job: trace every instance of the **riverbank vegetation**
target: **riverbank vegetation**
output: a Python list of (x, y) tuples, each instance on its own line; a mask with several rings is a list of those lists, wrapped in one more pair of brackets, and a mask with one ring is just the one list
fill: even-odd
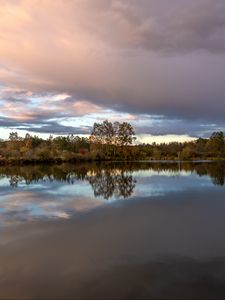
[(194, 141), (181, 143), (177, 142), (165, 143), (158, 144), (154, 143), (150, 144), (135, 144), (135, 133), (132, 126), (126, 122), (121, 123), (117, 122), (112, 123), (107, 120), (101, 123), (94, 123), (90, 137), (83, 137), (71, 135), (65, 136), (58, 136), (54, 138), (50, 135), (48, 139), (43, 139), (39, 137), (28, 134), (23, 138), (19, 136), (17, 132), (10, 133), (8, 140), (0, 141), (0, 164), (35, 163), (50, 162), (54, 163), (63, 162), (88, 161), (124, 161), (147, 160), (176, 160), (180, 161), (191, 160), (223, 160), (225, 157), (225, 137), (223, 132), (215, 132), (208, 138), (199, 138)]

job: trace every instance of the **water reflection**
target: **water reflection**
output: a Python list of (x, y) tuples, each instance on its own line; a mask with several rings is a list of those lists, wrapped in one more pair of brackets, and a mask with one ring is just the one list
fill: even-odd
[[(145, 298), (160, 299), (192, 299), (224, 299), (225, 291), (224, 283), (225, 279), (225, 241), (224, 237), (225, 225), (224, 213), (225, 209), (224, 163), (167, 164), (137, 163), (124, 164), (110, 163), (106, 164), (93, 164), (9, 167), (0, 168), (0, 223), (1, 227), (0, 252), (0, 299), (70, 299), (110, 299), (114, 298), (123, 299)], [(83, 212), (100, 207), (87, 214)], [(67, 219), (64, 223), (59, 219)], [(122, 201), (126, 198), (133, 200)]]
[(0, 168), (0, 224), (5, 225), (15, 224), (41, 218), (71, 218), (82, 212), (104, 205), (107, 205), (116, 200), (130, 198), (144, 198), (161, 197), (172, 193), (185, 192), (192, 190), (199, 194), (203, 190), (211, 189), (224, 186), (225, 170), (225, 163), (185, 163), (180, 165), (176, 163), (140, 163), (125, 163), (81, 164), (73, 165), (69, 164), (55, 165), (10, 166)]
[(120, 201), (125, 205), (120, 205), (115, 208), (108, 205), (91, 213), (82, 218), (71, 219), (64, 222), (55, 221), (51, 222), (34, 222), (17, 227), (10, 228), (1, 233), (0, 243), (1, 247), (0, 256), (1, 275), (0, 286), (0, 299), (129, 299), (224, 299), (225, 291), (225, 241), (224, 237), (225, 227), (224, 213), (225, 209), (224, 190), (213, 187), (212, 191), (204, 190), (200, 196), (196, 191), (182, 192), (168, 195), (163, 198), (155, 198), (150, 201), (133, 201), (132, 205), (128, 205), (126, 201)]
[(136, 181), (133, 177), (133, 173), (136, 171), (151, 171), (158, 172), (159, 175), (166, 171), (170, 176), (179, 175), (183, 172), (192, 172), (200, 176), (207, 176), (211, 178), (213, 184), (223, 186), (225, 182), (225, 165), (223, 162), (217, 163), (210, 162), (206, 163), (185, 163), (181, 164), (173, 163), (140, 163), (115, 163), (93, 164), (83, 164), (73, 165), (69, 164), (53, 165), (45, 166), (47, 165), (18, 166), (0, 167), (0, 179), (6, 177), (8, 178), (10, 187), (18, 187), (20, 182), (25, 181), (26, 185), (33, 183), (37, 183), (41, 181), (47, 181), (51, 182), (56, 181), (66, 182), (72, 184), (77, 180), (89, 182), (93, 189), (95, 197), (102, 196), (106, 199), (110, 198), (114, 195), (125, 198), (131, 196), (134, 191)]
[(6, 177), (8, 179), (10, 187), (18, 187), (24, 181), (26, 185), (28, 185), (47, 181), (51, 182), (55, 181), (60, 182), (65, 182), (69, 184), (73, 184), (77, 181), (84, 181), (90, 184), (94, 192), (94, 197), (102, 197), (105, 199), (109, 199), (114, 196), (118, 198), (122, 197), (125, 198), (131, 196), (135, 188), (135, 184), (136, 180), (133, 178), (132, 173), (128, 168), (106, 165), (104, 167), (93, 165), (84, 165), (74, 166), (61, 164), (63, 165), (49, 166), (41, 166), (43, 165), (32, 166), (12, 167), (0, 168), (2, 178)]
[(122, 170), (116, 169), (109, 170), (105, 169), (107, 170), (99, 170), (95, 173), (90, 175), (88, 175), (84, 178), (91, 184), (92, 187), (94, 192), (94, 196), (97, 197), (101, 196), (105, 199), (109, 199), (113, 197), (114, 194), (117, 198), (121, 197), (126, 198), (132, 195), (135, 188), (135, 183), (136, 181), (131, 174), (132, 173), (128, 174)]
[(19, 178), (20, 180), (19, 176), (15, 175), (11, 175), (9, 181), (11, 187), (17, 187), (18, 186)]

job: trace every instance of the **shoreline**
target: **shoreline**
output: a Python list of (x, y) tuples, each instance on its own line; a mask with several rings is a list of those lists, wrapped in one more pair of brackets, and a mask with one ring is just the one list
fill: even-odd
[(0, 158), (0, 166), (21, 165), (26, 165), (47, 164), (51, 165), (53, 164), (74, 163), (102, 163), (106, 162), (125, 163), (179, 163), (214, 163), (225, 162), (225, 158), (221, 158), (199, 159), (182, 160), (172, 159), (164, 159), (158, 160), (154, 159), (150, 159), (142, 160), (144, 159), (136, 160), (126, 160), (104, 159), (93, 159), (86, 157), (78, 157), (80, 158), (62, 159), (63, 158), (49, 159), (44, 160), (42, 159), (8, 159)]

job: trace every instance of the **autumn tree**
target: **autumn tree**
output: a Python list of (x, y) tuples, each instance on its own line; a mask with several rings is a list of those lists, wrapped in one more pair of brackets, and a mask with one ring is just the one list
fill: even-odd
[(90, 140), (95, 143), (106, 144), (114, 144), (115, 142), (115, 138), (116, 134), (115, 127), (116, 129), (115, 123), (110, 122), (107, 120), (106, 120), (101, 123), (94, 123), (93, 128), (91, 134)]
[(225, 140), (224, 139), (224, 133), (222, 132), (214, 132), (209, 139), (207, 143), (207, 147), (209, 152), (216, 156), (222, 156), (224, 153)]
[(116, 145), (123, 146), (132, 144), (135, 139), (135, 133), (133, 128), (130, 123), (125, 122), (121, 123), (119, 122), (115, 122), (113, 123), (106, 120), (102, 122), (104, 123), (94, 123), (90, 138), (93, 142), (110, 145)]
[(18, 141), (20, 139), (17, 132), (11, 132), (9, 135), (9, 140), (13, 142), (16, 141)]
[(99, 158), (103, 157), (108, 159), (117, 156), (122, 157), (127, 157), (128, 153), (126, 150), (127, 146), (132, 144), (135, 139), (135, 133), (133, 128), (130, 123), (124, 122), (123, 123), (117, 122), (113, 123), (107, 120), (106, 120), (101, 123), (94, 123), (90, 138), (91, 143), (95, 144), (94, 148), (98, 153)]
[(119, 146), (124, 146), (131, 145), (136, 138), (135, 137), (135, 133), (133, 127), (128, 122), (124, 122), (122, 123), (116, 122), (114, 126), (116, 129), (115, 128), (117, 144), (121, 145)]

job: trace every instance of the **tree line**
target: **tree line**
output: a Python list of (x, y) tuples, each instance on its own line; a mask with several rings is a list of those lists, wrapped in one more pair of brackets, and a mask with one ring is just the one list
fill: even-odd
[(82, 137), (71, 134), (66, 136), (61, 136), (53, 137), (51, 134), (48, 139), (41, 138), (36, 135), (33, 136), (27, 133), (25, 137), (20, 137), (17, 132), (11, 132), (7, 141), (0, 140), (0, 164), (15, 163), (52, 162), (81, 161), (124, 160), (128, 161), (141, 160), (202, 160), (215, 159), (217, 160), (225, 158), (225, 137), (223, 132), (215, 132), (208, 138), (199, 138), (193, 141), (180, 143), (180, 142), (163, 143), (159, 144), (154, 143), (150, 144), (134, 144), (136, 138), (134, 128), (127, 122), (110, 122), (106, 120), (101, 123), (94, 123), (91, 133), (89, 137)]

